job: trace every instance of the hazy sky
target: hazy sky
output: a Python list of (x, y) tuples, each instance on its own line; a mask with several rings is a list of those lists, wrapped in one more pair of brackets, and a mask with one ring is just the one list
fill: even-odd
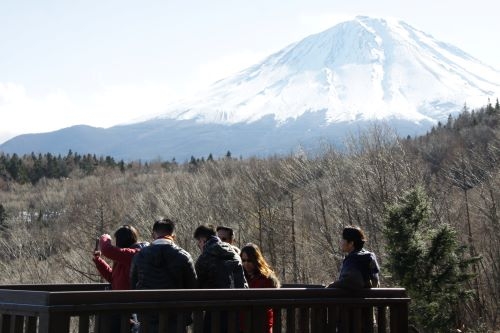
[(453, 44), (485, 63), (500, 70), (500, 49), (497, 36), (500, 31), (500, 5), (494, 0), (456, 1), (421, 0), (412, 2), (393, 0), (303, 0), (257, 0), (249, 1), (227, 0), (186, 0), (182, 1), (156, 0), (136, 1), (118, 0), (0, 0), (0, 143), (18, 134), (50, 131), (77, 124), (106, 127), (159, 113), (172, 101), (191, 94), (217, 80), (232, 74), (261, 60), (266, 56), (311, 34), (325, 30), (340, 22), (358, 15), (398, 18), (442, 41)]

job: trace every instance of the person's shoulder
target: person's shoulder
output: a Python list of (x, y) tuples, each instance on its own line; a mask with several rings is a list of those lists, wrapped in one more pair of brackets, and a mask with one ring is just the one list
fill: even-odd
[(141, 250), (142, 249), (150, 245), (150, 243), (148, 242), (138, 242), (134, 244), (129, 248)]
[(171, 255), (175, 257), (177, 257), (181, 259), (192, 260), (192, 257), (190, 253), (181, 247), (177, 244), (172, 242), (172, 243), (167, 246), (164, 246), (163, 249)]
[(211, 249), (211, 253), (219, 257), (230, 260), (239, 260), (239, 255), (235, 249), (234, 250), (234, 246), (228, 243), (219, 241), (221, 242), (214, 243), (212, 248)]

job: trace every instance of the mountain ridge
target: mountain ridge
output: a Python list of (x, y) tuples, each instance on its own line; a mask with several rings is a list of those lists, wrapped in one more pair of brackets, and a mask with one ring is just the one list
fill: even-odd
[(426, 131), (433, 124), (461, 111), (464, 105), (483, 105), (488, 98), (496, 98), (500, 91), (500, 72), (486, 65), (453, 45), (439, 41), (401, 21), (378, 19), (363, 16), (302, 39), (267, 57), (262, 61), (231, 76), (217, 81), (193, 98), (174, 103), (161, 114), (141, 122), (107, 128), (72, 127), (48, 133), (18, 136), (0, 145), (0, 151), (7, 153), (24, 153), (39, 152), (66, 153), (69, 149), (83, 153), (94, 153), (126, 159), (186, 159), (191, 156), (222, 155), (229, 150), (238, 155), (248, 156), (290, 153), (299, 146), (313, 148), (323, 140), (339, 143), (346, 134), (364, 127), (375, 121), (382, 121), (394, 127), (400, 135), (415, 135)]

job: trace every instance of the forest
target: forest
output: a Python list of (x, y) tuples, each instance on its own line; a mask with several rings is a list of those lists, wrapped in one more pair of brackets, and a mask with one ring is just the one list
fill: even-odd
[(342, 147), (323, 142), (321, 152), (307, 152), (264, 158), (232, 158), (230, 153), (215, 160), (211, 154), (185, 163), (154, 161), (117, 162), (111, 157), (101, 157), (69, 151), (65, 157), (45, 154), (19, 156), (0, 153), (0, 284), (100, 282), (100, 278), (91, 259), (96, 237), (103, 233), (113, 233), (121, 224), (132, 224), (140, 230), (142, 240), (150, 241), (152, 223), (161, 216), (177, 220), (177, 242), (196, 259), (199, 254), (192, 232), (200, 224), (227, 225), (235, 229), (238, 246), (253, 242), (260, 246), (282, 282), (327, 284), (337, 278), (343, 255), (338, 247), (343, 226), (356, 225), (367, 231), (368, 239), (365, 248), (376, 253), (381, 267), (381, 283), (383, 287), (404, 286), (412, 298), (409, 320), (423, 332), (448, 332), (452, 329), (470, 332), (492, 332), (500, 327), (500, 125), (500, 109), (498, 101), (472, 111), (465, 105), (461, 113), (444, 124), (439, 123), (424, 136), (400, 138), (392, 128), (379, 124), (346, 139)]

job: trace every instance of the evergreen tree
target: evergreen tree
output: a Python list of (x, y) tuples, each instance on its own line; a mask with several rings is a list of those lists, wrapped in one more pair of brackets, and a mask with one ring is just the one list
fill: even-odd
[(0, 202), (0, 231), (4, 231), (7, 228), (6, 223), (7, 217), (7, 213), (3, 205)]
[(45, 172), (43, 166), (42, 161), (43, 163), (43, 159), (41, 154), (38, 155), (38, 157), (33, 153), (32, 152), (31, 158), (33, 161), (33, 165), (31, 169), (30, 176), (30, 180), (32, 184), (36, 184), (44, 175)]
[(486, 113), (488, 114), (492, 114), (494, 113), (494, 109), (489, 98), (488, 97), (488, 102), (486, 108)]
[(125, 171), (125, 164), (123, 160), (119, 160), (121, 161), (118, 163), (120, 171), (120, 172), (124, 173)]
[(453, 125), (453, 118), (450, 113), (447, 120), (446, 128), (451, 129), (452, 129)]
[(437, 332), (448, 332), (453, 326), (458, 325), (459, 317), (459, 305), (464, 303), (466, 299), (471, 293), (466, 284), (473, 276), (469, 272), (471, 264), (478, 259), (465, 258), (466, 247), (458, 243), (456, 232), (449, 225), (431, 223), (429, 203), (425, 193), (420, 187), (407, 192), (400, 201), (388, 207), (385, 222), (385, 228), (384, 232), (387, 239), (388, 260), (387, 271), (392, 272), (392, 278), (406, 288), (412, 300), (410, 307), (410, 321), (426, 331)]

